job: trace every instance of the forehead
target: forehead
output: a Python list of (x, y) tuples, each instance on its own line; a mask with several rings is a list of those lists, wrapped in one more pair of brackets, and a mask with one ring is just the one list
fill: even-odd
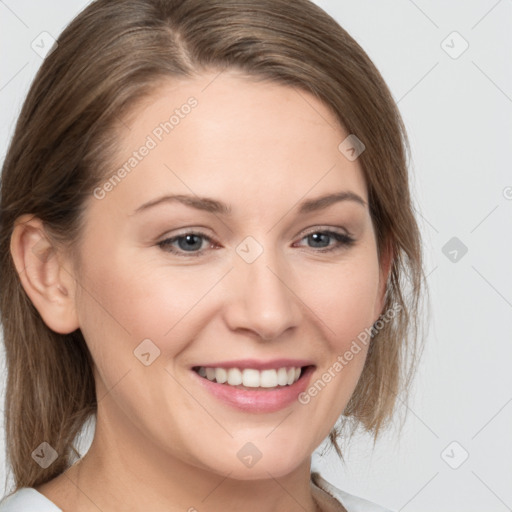
[(228, 199), (236, 214), (237, 204), (248, 208), (249, 203), (281, 204), (288, 199), (295, 201), (306, 195), (317, 196), (329, 191), (352, 190), (367, 199), (365, 182), (358, 161), (349, 161), (337, 148), (348, 135), (327, 106), (311, 94), (302, 90), (266, 81), (259, 81), (231, 72), (203, 74), (193, 79), (168, 81), (162, 84), (127, 116), (118, 136), (119, 147), (109, 174), (104, 178), (111, 181), (107, 198), (127, 212), (163, 193), (183, 193)]

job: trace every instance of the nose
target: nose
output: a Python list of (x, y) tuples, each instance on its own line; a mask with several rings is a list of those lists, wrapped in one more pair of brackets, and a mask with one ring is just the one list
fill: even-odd
[(228, 286), (231, 288), (227, 294), (228, 298), (224, 310), (225, 319), (230, 329), (240, 331), (250, 331), (263, 340), (269, 340), (276, 339), (288, 330), (299, 325), (302, 317), (301, 301), (296, 293), (292, 274), (287, 267), (285, 262), (281, 261), (269, 251), (265, 251), (255, 262), (248, 263), (241, 259), (237, 260), (236, 267), (229, 277)]

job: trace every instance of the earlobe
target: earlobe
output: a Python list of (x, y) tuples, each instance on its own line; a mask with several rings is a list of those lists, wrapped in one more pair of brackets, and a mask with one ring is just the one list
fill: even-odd
[(22, 285), (25, 291), (47, 326), (54, 331), (63, 334), (71, 333), (79, 327), (74, 298), (76, 284), (73, 276), (62, 264), (62, 257), (52, 243), (41, 220), (29, 214), (25, 214), (17, 219), (11, 236), (10, 247), (11, 254)]

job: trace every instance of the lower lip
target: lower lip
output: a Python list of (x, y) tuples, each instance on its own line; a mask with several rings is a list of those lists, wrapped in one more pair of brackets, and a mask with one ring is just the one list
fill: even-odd
[(191, 371), (209, 393), (225, 404), (243, 411), (250, 412), (263, 413), (274, 412), (285, 408), (297, 401), (298, 395), (306, 389), (310, 380), (314, 367), (310, 366), (304, 370), (303, 374), (294, 384), (272, 390), (249, 390), (241, 389), (225, 384), (221, 384), (214, 382), (202, 377), (193, 370)]

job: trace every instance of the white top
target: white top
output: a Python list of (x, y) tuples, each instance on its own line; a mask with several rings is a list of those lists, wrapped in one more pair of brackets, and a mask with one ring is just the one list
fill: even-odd
[[(0, 503), (0, 512), (61, 512), (63, 511), (42, 494), (32, 488), (24, 487), (8, 497), (3, 499)], [(314, 483), (336, 499), (339, 503), (343, 505), (348, 512), (391, 512), (390, 510), (364, 499), (350, 494), (335, 487), (317, 474), (315, 477)]]

